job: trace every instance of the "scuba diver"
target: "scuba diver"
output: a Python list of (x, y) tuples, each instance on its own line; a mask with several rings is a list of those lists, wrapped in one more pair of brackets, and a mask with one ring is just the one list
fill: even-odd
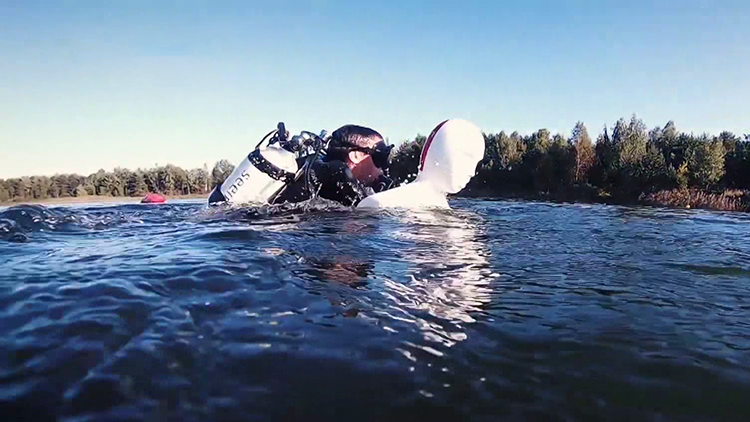
[(343, 126), (327, 137), (325, 131), (319, 135), (305, 131), (289, 139), (283, 123), (279, 123), (277, 129), (266, 135), (256, 147), (235, 169), (223, 183), (215, 187), (208, 199), (209, 205), (224, 203), (236, 204), (240, 203), (271, 204), (294, 203), (304, 201), (317, 196), (340, 203), (345, 206), (355, 206), (363, 199), (369, 195), (389, 189), (393, 184), (387, 175), (393, 145), (387, 145), (381, 135), (371, 128), (352, 124)]
[(327, 146), (324, 156), (314, 159), (309, 165), (312, 178), (300, 178), (288, 185), (272, 199), (271, 203), (298, 202), (309, 199), (316, 193), (320, 197), (338, 202), (346, 206), (354, 206), (368, 195), (389, 189), (392, 184), (386, 173), (390, 163), (389, 159), (393, 145), (387, 145), (380, 134), (371, 128), (355, 125), (346, 125), (333, 132)]

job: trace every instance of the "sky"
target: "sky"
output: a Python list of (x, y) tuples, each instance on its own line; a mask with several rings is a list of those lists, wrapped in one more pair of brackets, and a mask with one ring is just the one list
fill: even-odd
[(221, 158), (237, 164), (261, 138), (282, 120), (292, 132), (329, 130), (351, 123), (372, 127), (396, 144), (428, 132), (446, 118), (466, 118), (488, 133), (518, 131), (523, 134), (542, 128), (568, 135), (577, 121), (584, 121), (593, 139), (606, 126), (635, 114), (650, 128), (673, 120), (680, 131), (717, 134), (723, 130), (750, 134), (750, 2), (745, 0), (577, 1), (505, 0), (500, 1), (384, 0), (363, 2), (323, 0), (233, 1), (153, 0), (71, 1), (0, 0), (0, 178), (63, 173), (89, 174), (101, 169), (150, 167), (172, 163), (185, 168), (210, 167)]

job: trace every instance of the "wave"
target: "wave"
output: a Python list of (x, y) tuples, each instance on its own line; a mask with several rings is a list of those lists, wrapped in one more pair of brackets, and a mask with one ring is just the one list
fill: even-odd
[(49, 208), (42, 205), (18, 205), (6, 209), (0, 212), (0, 239), (12, 242), (29, 242), (34, 233), (49, 232), (65, 233), (106, 229), (120, 224), (124, 222), (142, 222), (133, 215), (125, 213), (122, 209), (94, 213), (83, 210), (74, 210), (66, 208)]

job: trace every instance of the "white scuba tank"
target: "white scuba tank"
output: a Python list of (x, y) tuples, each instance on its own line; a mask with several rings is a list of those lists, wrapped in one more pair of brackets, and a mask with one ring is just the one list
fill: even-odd
[[(289, 174), (294, 175), (298, 168), (295, 154), (282, 148), (277, 144), (259, 147), (241, 161), (227, 179), (221, 184), (220, 191), (224, 198), (224, 202), (235, 204), (264, 204), (277, 191), (285, 185), (284, 173)], [(275, 168), (265, 165), (265, 161), (276, 167)], [(285, 173), (279, 172), (275, 169), (280, 169)]]
[(461, 119), (451, 119), (442, 122), (434, 128), (424, 144), (418, 167), (418, 174), (414, 182), (366, 197), (358, 204), (357, 208), (384, 208), (391, 207), (414, 208), (449, 208), (446, 196), (450, 193), (457, 193), (466, 186), (475, 173), (477, 164), (484, 157), (484, 137), (480, 129), (471, 122)]

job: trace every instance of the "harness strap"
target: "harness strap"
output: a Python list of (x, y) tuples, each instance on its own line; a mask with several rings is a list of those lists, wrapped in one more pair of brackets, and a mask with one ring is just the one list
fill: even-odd
[(259, 170), (276, 180), (282, 180), (288, 183), (294, 180), (295, 174), (278, 167), (263, 157), (258, 149), (254, 149), (248, 156), (248, 160)]

